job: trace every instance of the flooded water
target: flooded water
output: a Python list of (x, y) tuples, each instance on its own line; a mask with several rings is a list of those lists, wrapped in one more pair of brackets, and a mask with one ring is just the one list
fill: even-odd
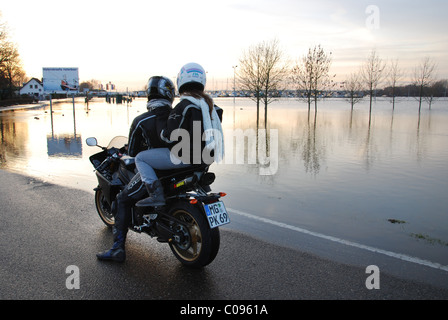
[[(419, 117), (417, 102), (412, 99), (399, 101), (393, 112), (390, 101), (378, 99), (374, 105), (370, 125), (367, 101), (356, 105), (352, 113), (349, 104), (342, 100), (327, 100), (319, 103), (317, 116), (304, 103), (289, 99), (271, 103), (268, 113), (267, 147), (277, 162), (273, 175), (260, 175), (260, 165), (249, 163), (247, 153), (243, 165), (233, 161), (211, 165), (217, 177), (212, 189), (227, 192), (225, 202), (228, 207), (261, 217), (331, 236), (390, 251), (397, 252), (448, 265), (448, 101), (436, 102), (429, 111), (425, 105)], [(137, 100), (128, 105), (107, 104), (103, 99), (96, 99), (87, 107), (83, 101), (77, 99), (74, 111), (72, 102), (54, 104), (52, 114), (49, 106), (31, 109), (19, 109), (0, 112), (0, 131), (1, 135), (0, 166), (9, 170), (41, 178), (47, 181), (92, 192), (97, 183), (88, 157), (99, 149), (86, 146), (85, 138), (96, 136), (100, 145), (107, 145), (111, 138), (118, 135), (128, 136), (128, 129), (134, 117), (145, 111), (145, 99)], [(241, 130), (256, 129), (256, 108), (253, 101), (246, 99), (217, 98), (214, 102), (224, 109), (223, 129), (230, 133)], [(269, 138), (274, 136), (275, 131), (278, 135), (278, 144), (271, 145)], [(264, 109), (260, 109), (261, 123), (264, 128)], [(251, 148), (246, 144), (242, 150)]]

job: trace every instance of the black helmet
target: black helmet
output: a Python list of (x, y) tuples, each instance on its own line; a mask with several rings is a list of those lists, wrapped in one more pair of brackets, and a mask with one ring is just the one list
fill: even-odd
[(175, 88), (173, 82), (169, 78), (161, 76), (155, 76), (148, 79), (147, 91), (148, 101), (155, 99), (166, 99), (172, 103), (174, 101), (175, 93)]

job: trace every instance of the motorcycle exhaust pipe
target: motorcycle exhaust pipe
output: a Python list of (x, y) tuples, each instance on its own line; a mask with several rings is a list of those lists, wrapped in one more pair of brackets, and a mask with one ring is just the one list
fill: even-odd
[(177, 181), (171, 184), (170, 185), (170, 191), (174, 191), (178, 192), (186, 190), (191, 187), (198, 181), (198, 177), (196, 175), (192, 175), (180, 181)]

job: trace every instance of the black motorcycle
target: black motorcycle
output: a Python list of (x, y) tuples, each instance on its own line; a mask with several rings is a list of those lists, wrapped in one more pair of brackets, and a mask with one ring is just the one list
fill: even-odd
[[(146, 233), (152, 237), (156, 237), (159, 242), (167, 243), (178, 260), (188, 267), (200, 268), (207, 265), (214, 260), (219, 250), (220, 242), (219, 227), (231, 222), (223, 202), (219, 200), (226, 193), (211, 193), (210, 185), (215, 181), (215, 174), (208, 171), (210, 166), (204, 165), (193, 165), (187, 168), (165, 171), (156, 171), (157, 175), (163, 186), (166, 200), (166, 205), (162, 207), (132, 207), (132, 216), (130, 230), (140, 233)], [(90, 138), (86, 140), (87, 145), (100, 147), (102, 151), (91, 156), (90, 160), (94, 167), (98, 181), (98, 186), (95, 190), (95, 202), (98, 213), (103, 222), (110, 228), (114, 225), (113, 209), (117, 196), (137, 173), (134, 158), (126, 155), (126, 149), (127, 137), (114, 137), (107, 147), (98, 146), (96, 138)]]

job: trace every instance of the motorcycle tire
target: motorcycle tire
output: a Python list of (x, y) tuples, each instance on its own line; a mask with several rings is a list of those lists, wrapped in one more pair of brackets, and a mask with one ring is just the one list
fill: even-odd
[(169, 245), (173, 253), (180, 262), (187, 267), (196, 268), (201, 268), (211, 263), (215, 258), (219, 250), (220, 244), (220, 234), (218, 228), (211, 229), (205, 217), (205, 214), (198, 205), (193, 205), (187, 202), (180, 202), (173, 205), (168, 213), (185, 224), (175, 226), (182, 235), (182, 241), (171, 241)]
[(105, 224), (105, 225), (109, 227), (113, 227), (115, 223), (111, 208), (107, 201), (105, 199), (102, 191), (99, 187), (95, 192), (95, 203), (97, 211), (101, 219)]

